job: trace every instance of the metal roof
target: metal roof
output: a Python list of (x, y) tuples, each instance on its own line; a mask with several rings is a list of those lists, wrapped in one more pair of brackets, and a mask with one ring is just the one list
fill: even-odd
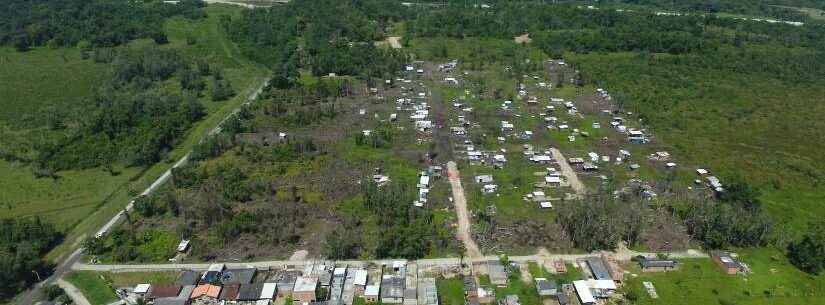
[(609, 273), (609, 272), (602, 259), (597, 257), (591, 257), (586, 259), (587, 264), (590, 268), (595, 279), (600, 280), (612, 280), (612, 278)]

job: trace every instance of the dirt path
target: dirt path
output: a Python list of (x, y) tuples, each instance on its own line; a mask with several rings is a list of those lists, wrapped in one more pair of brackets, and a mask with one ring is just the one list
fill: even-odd
[(586, 188), (584, 184), (580, 181), (575, 171), (571, 168), (563, 154), (559, 150), (555, 148), (551, 148), (551, 150), (553, 157), (558, 163), (561, 169), (562, 173), (567, 179), (572, 189), (579, 195), (584, 195), (586, 192)]
[(470, 219), (464, 192), (460, 178), (460, 174), (454, 161), (451, 161), (447, 163), (449, 180), (452, 188), (453, 198), (458, 219), (457, 237), (464, 244), (466, 251), (466, 255), (469, 259), (474, 260), (483, 257), (476, 243), (472, 238), (470, 231), (471, 230)]
[(91, 305), (89, 301), (85, 297), (79, 289), (72, 284), (60, 278), (57, 282), (58, 286), (64, 289), (68, 296), (73, 300), (74, 304), (79, 305)]

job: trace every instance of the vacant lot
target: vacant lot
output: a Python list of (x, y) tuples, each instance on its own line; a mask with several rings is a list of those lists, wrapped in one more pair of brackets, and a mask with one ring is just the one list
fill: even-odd
[[(636, 304), (799, 304), (804, 303), (819, 304), (825, 301), (822, 297), (825, 286), (822, 276), (815, 277), (802, 273), (787, 263), (781, 253), (768, 249), (756, 249), (739, 252), (742, 260), (750, 266), (753, 273), (746, 276), (724, 274), (714, 262), (708, 259), (684, 260), (679, 271), (664, 273), (640, 273), (636, 264), (629, 270), (638, 277), (626, 277), (627, 281), (626, 289), (632, 290), (637, 298)], [(646, 281), (652, 282), (659, 296), (659, 299), (651, 299), (642, 285)]]
[(65, 280), (71, 283), (78, 288), (92, 305), (105, 305), (118, 300), (118, 298), (109, 282), (99, 273), (84, 271), (76, 271), (65, 276)]

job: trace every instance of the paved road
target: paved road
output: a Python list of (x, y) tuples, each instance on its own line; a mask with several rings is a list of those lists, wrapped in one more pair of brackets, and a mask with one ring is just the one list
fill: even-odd
[(554, 159), (557, 161), (561, 169), (562, 173), (567, 179), (572, 189), (579, 195), (584, 195), (586, 192), (586, 188), (584, 184), (580, 181), (576, 173), (570, 166), (563, 154), (559, 150), (555, 148), (550, 149)]
[(469, 259), (473, 260), (482, 256), (482, 254), (474, 240), (472, 239), (469, 213), (467, 207), (466, 199), (460, 178), (460, 174), (454, 161), (451, 161), (447, 163), (448, 169), (448, 177), (452, 188), (453, 198), (458, 219), (458, 224), (457, 233), (458, 239), (462, 241), (466, 250), (466, 254)]
[(89, 301), (85, 297), (79, 289), (72, 284), (62, 279), (57, 279), (57, 285), (63, 289), (70, 298), (71, 298), (75, 305), (91, 305)]

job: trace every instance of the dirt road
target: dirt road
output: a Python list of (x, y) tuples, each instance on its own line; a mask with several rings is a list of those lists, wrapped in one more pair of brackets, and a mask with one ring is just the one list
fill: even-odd
[(553, 157), (558, 163), (563, 174), (566, 178), (572, 189), (579, 195), (584, 195), (586, 192), (586, 188), (584, 184), (580, 181), (575, 171), (571, 168), (563, 154), (559, 150), (555, 148), (551, 148), (551, 150)]
[(470, 232), (471, 229), (469, 213), (467, 207), (465, 195), (460, 178), (460, 174), (454, 161), (451, 161), (447, 163), (449, 180), (452, 188), (453, 198), (458, 219), (457, 237), (464, 244), (466, 251), (466, 256), (472, 260), (482, 257), (482, 255)]

